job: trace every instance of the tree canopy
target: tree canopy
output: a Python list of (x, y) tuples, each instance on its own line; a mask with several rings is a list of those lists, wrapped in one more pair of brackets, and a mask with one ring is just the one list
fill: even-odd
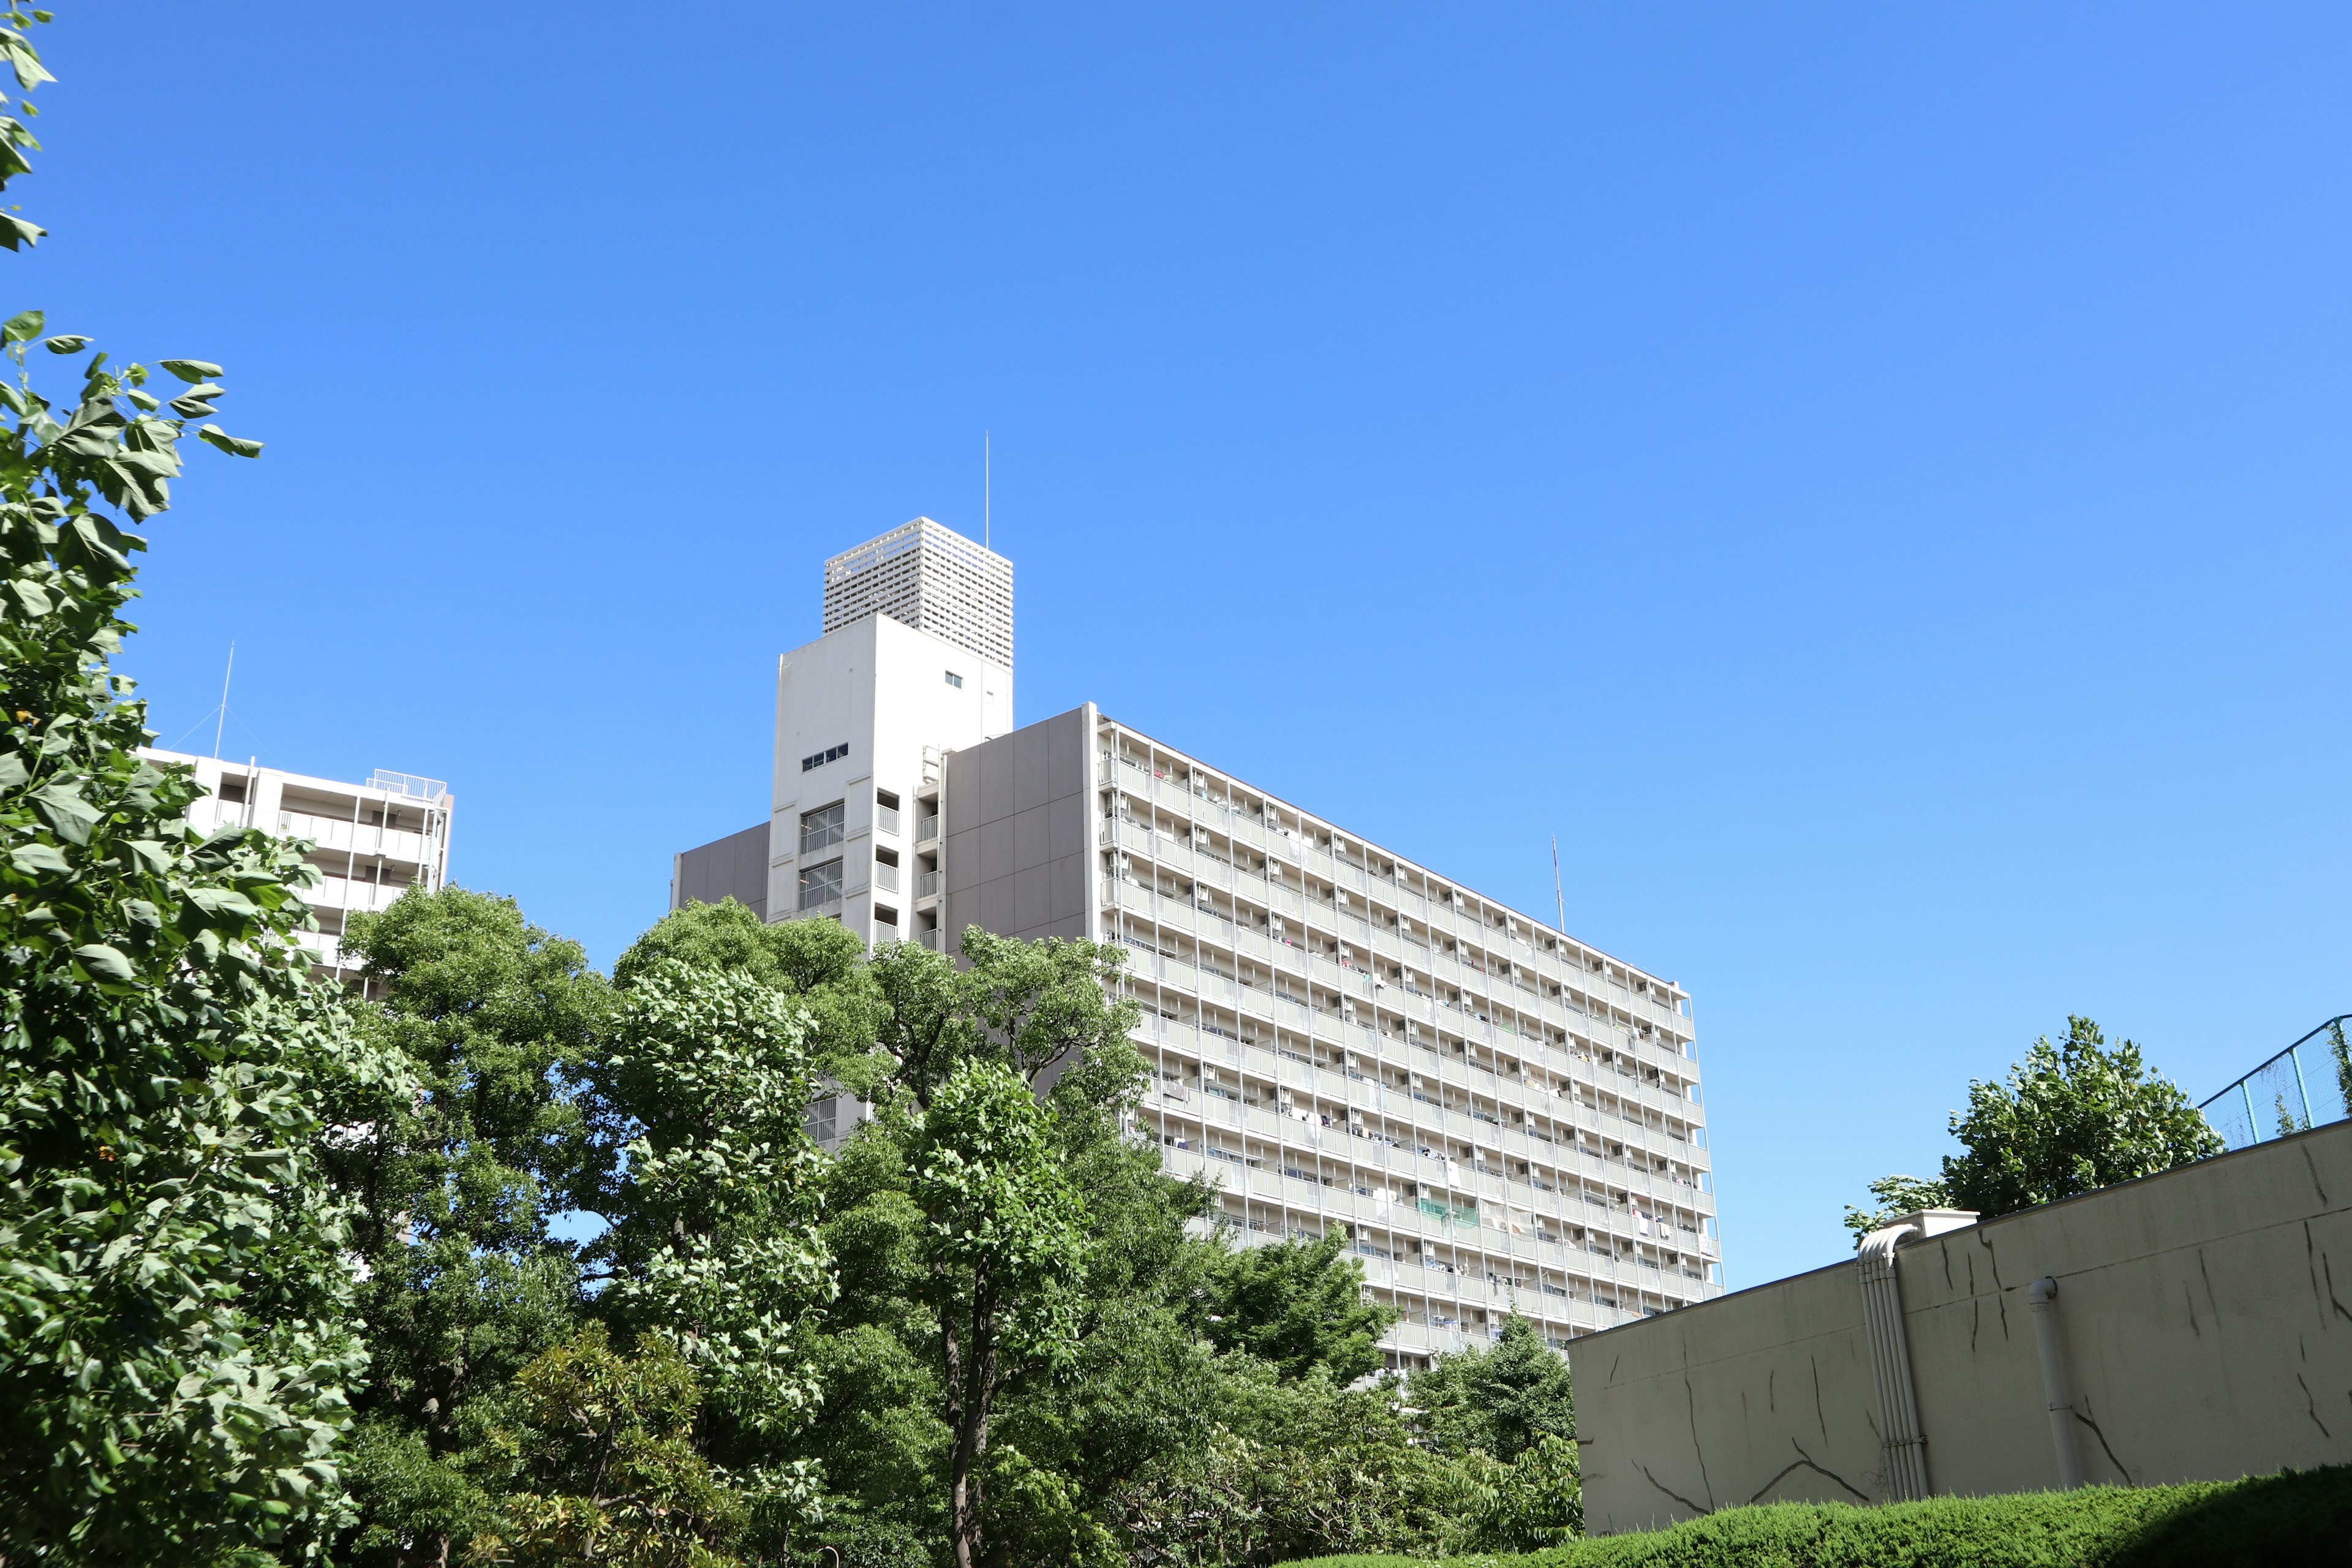
[(1945, 1158), (1937, 1181), (1894, 1175), (1872, 1184), (1874, 1208), (1847, 1210), (1846, 1223), (1859, 1239), (1887, 1218), (1922, 1207), (1958, 1207), (1990, 1218), (2160, 1172), (2223, 1152), (2224, 1143), (2178, 1085), (2149, 1071), (2132, 1040), (2109, 1047), (2095, 1022), (2073, 1015), (2063, 1041), (2039, 1038), (2000, 1082), (1970, 1081), (1968, 1110), (1951, 1114), (1949, 1128), (1963, 1152)]

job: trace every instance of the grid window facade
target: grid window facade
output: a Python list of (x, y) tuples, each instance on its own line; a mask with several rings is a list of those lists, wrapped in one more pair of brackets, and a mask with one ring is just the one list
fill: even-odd
[(829, 633), (875, 614), (885, 615), (1010, 668), (1013, 661), (1012, 562), (929, 519), (921, 517), (825, 562), (823, 630)]

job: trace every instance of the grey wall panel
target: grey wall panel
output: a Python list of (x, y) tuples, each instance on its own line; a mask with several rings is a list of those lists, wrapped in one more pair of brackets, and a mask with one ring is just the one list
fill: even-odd
[(945, 804), (946, 921), (952, 934), (974, 924), (998, 933), (1025, 937), (1087, 935), (1086, 900), (1090, 811), (1085, 795), (1088, 711), (1081, 708), (952, 754), (947, 761)]
[(671, 903), (674, 910), (690, 902), (717, 903), (732, 897), (766, 919), (769, 845), (769, 825), (764, 822), (678, 855)]

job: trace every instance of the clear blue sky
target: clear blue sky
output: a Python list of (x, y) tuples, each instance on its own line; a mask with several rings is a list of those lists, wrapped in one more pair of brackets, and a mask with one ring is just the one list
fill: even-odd
[(131, 651), (165, 740), (204, 745), (229, 641), (239, 647), (228, 750), (340, 777), (385, 766), (448, 778), (463, 802), (453, 868), (609, 960), (663, 909), (670, 852), (756, 821), (764, 808), (773, 658), (815, 634), (822, 557), (919, 513), (977, 531), (982, 430), (994, 430), (996, 544), (1018, 563), (1022, 718), (1087, 700), (1536, 913), (1551, 907), (1548, 834), (1559, 834), (1572, 929), (1696, 993), (1732, 1282), (1746, 1285), (1845, 1255), (1839, 1207), (1878, 1173), (1932, 1169), (1966, 1086), (2085, 1011), (2200, 1094), (2347, 1006), (2347, 417), (2352, 415), (2352, 14), (2258, 6), (1084, 7), (469, 6), (441, 14), (310, 4), (104, 7), (72, 0), (53, 28), (37, 174), (13, 189), (55, 237), (9, 267), (21, 299), (122, 354), (225, 362), (224, 425), (270, 443), (257, 465), (198, 452), (156, 539)]

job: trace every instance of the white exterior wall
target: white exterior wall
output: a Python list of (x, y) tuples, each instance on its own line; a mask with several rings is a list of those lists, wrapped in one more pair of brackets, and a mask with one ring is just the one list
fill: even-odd
[(1130, 990), (1148, 1014), (1136, 1039), (1158, 1074), (1142, 1119), (1171, 1174), (1220, 1179), (1225, 1215), (1245, 1237), (1268, 1241), (1349, 1226), (1374, 1293), (1406, 1313), (1384, 1344), (1395, 1364), (1489, 1338), (1511, 1311), (1540, 1322), (1553, 1342), (1723, 1294), (1712, 1183), (1687, 993), (1119, 725), (1097, 729), (1099, 938), (1129, 948)]
[[(779, 664), (769, 875), (769, 917), (835, 916), (866, 941), (877, 941), (876, 901), (898, 914), (897, 925), (882, 924), (878, 938), (914, 935), (910, 921), (919, 892), (916, 835), (925, 814), (936, 812), (938, 760), (944, 750), (976, 744), (1011, 729), (1012, 673), (971, 652), (884, 616), (874, 614), (783, 656)], [(801, 816), (838, 801), (845, 804), (845, 840), (804, 855), (799, 849)], [(800, 908), (800, 873), (836, 858), (842, 859), (844, 898), (838, 905)], [(898, 856), (896, 889), (876, 887), (877, 849)], [(877, 791), (898, 797), (898, 822), (877, 816)], [(803, 770), (802, 761), (844, 744), (849, 749), (841, 759)], [(950, 672), (962, 677), (961, 689), (946, 679)]]
[(436, 891), (446, 880), (455, 801), (440, 782), (381, 770), (364, 784), (355, 784), (255, 765), (154, 749), (142, 749), (149, 761), (191, 766), (208, 795), (191, 805), (190, 825), (204, 834), (225, 825), (260, 828), (279, 837), (309, 839), (316, 845), (308, 860), (321, 872), (321, 883), (303, 895), (321, 928), (299, 938), (316, 954), (320, 971), (340, 979), (345, 973), (340, 939), (346, 913), (381, 910), (415, 883)]

